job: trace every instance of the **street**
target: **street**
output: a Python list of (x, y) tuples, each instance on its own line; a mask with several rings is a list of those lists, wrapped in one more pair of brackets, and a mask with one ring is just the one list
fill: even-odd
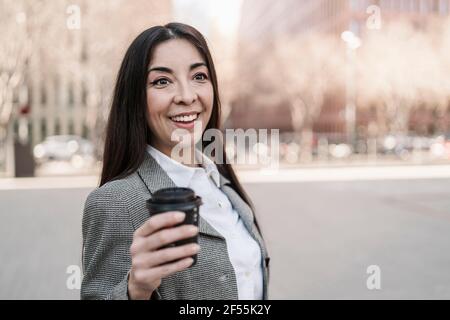
[[(361, 169), (365, 174), (344, 174), (352, 171), (341, 169), (340, 177), (333, 176), (327, 169), (318, 169), (306, 179), (303, 171), (282, 172), (278, 175), (290, 179), (256, 179), (255, 172), (239, 173), (257, 208), (257, 215), (267, 242), (271, 259), (270, 299), (450, 299), (450, 180), (447, 167), (440, 178), (431, 173), (429, 178), (414, 169), (410, 180), (406, 176), (382, 179), (374, 179), (371, 169)], [(67, 289), (67, 268), (72, 265), (81, 266), (81, 217), (85, 198), (95, 185), (96, 177), (53, 179), (0, 180), (1, 243), (0, 254), (2, 269), (0, 276), (0, 299), (79, 299), (79, 289)], [(368, 276), (367, 268), (373, 264), (380, 268), (380, 289), (369, 290), (366, 285)]]

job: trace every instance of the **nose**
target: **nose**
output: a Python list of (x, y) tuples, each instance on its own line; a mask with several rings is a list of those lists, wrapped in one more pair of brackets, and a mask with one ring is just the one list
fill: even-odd
[(197, 95), (189, 83), (180, 83), (180, 88), (179, 92), (175, 95), (174, 100), (175, 104), (181, 104), (190, 105), (197, 99)]

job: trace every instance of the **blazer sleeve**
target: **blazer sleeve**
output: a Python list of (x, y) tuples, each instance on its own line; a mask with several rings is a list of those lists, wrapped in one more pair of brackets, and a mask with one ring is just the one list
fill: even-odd
[(113, 193), (108, 193), (100, 188), (93, 191), (88, 197), (85, 204), (82, 224), (83, 246), (82, 260), (83, 268), (83, 278), (81, 286), (81, 299), (124, 300), (128, 299), (128, 277), (131, 264), (131, 258), (129, 250), (133, 237), (133, 229), (125, 203), (120, 196)]

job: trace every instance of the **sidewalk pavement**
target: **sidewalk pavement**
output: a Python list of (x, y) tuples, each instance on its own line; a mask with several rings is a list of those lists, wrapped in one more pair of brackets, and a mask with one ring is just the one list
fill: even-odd
[[(372, 166), (350, 167), (314, 168), (296, 168), (272, 170), (265, 169), (253, 170), (237, 170), (237, 173), (242, 183), (273, 183), (296, 182), (333, 181), (359, 181), (423, 179), (450, 178), (450, 165), (410, 165), (406, 166)], [(94, 188), (98, 185), (99, 176), (60, 176), (28, 178), (4, 178), (0, 179), (0, 190), (20, 190), (43, 189), (86, 188)]]

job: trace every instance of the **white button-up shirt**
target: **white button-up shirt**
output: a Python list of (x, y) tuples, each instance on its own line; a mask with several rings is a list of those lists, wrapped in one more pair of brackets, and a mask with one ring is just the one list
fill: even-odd
[(220, 189), (220, 175), (215, 163), (201, 152), (200, 150), (196, 149), (196, 157), (200, 160), (202, 167), (192, 167), (184, 165), (169, 157), (153, 147), (148, 145), (147, 150), (178, 187), (190, 187), (202, 200), (203, 204), (200, 209), (200, 215), (225, 238), (230, 261), (234, 268), (237, 280), (238, 294), (238, 299), (259, 300), (263, 299), (263, 279), (262, 258), (259, 245), (252, 237), (248, 231), (239, 215), (232, 206), (227, 196)]

